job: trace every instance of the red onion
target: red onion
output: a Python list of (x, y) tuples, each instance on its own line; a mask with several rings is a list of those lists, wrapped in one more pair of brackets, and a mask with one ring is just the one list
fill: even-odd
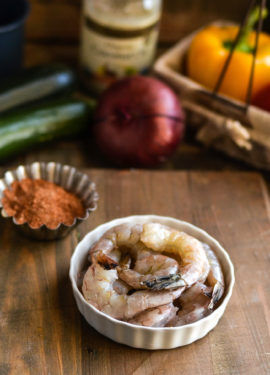
[(270, 85), (268, 85), (266, 86), (258, 92), (252, 100), (252, 104), (266, 111), (269, 111), (270, 113)]
[(126, 78), (118, 81), (108, 88), (101, 97), (95, 115), (96, 124), (95, 131), (96, 139), (99, 146), (104, 153), (116, 162), (130, 166), (153, 166), (164, 161), (168, 158), (178, 145), (183, 135), (184, 131), (183, 113), (178, 98), (169, 87), (157, 79), (143, 76), (135, 76), (130, 78)]

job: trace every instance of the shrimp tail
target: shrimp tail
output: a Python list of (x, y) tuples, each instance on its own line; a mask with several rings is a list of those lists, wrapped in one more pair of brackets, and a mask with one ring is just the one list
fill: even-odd
[(208, 306), (208, 309), (211, 310), (213, 309), (215, 304), (219, 301), (223, 294), (224, 290), (224, 284), (223, 286), (220, 282), (216, 282), (215, 287), (214, 285), (213, 291), (212, 293), (210, 302)]
[(101, 253), (97, 258), (99, 264), (103, 266), (104, 268), (104, 269), (108, 270), (115, 269), (118, 265), (118, 263), (113, 259), (107, 255), (103, 253)]
[(145, 285), (150, 289), (154, 290), (173, 289), (186, 286), (186, 282), (182, 279), (180, 272), (176, 274), (170, 275), (152, 279), (153, 280), (148, 280), (142, 283)]

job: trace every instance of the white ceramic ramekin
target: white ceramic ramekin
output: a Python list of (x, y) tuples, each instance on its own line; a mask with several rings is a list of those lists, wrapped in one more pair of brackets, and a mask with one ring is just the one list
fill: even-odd
[[(173, 218), (151, 215), (143, 215), (141, 216), (133, 216), (116, 219), (99, 226), (95, 229), (87, 234), (84, 238), (77, 246), (71, 259), (69, 276), (72, 284), (73, 291), (78, 308), (89, 324), (102, 334), (117, 342), (138, 348), (151, 349), (168, 349), (186, 345), (191, 343), (201, 338), (214, 328), (223, 314), (231, 296), (234, 283), (234, 268), (228, 254), (216, 240), (204, 231), (193, 225)], [(208, 316), (194, 323), (179, 327), (171, 327), (157, 328), (137, 326), (117, 320), (101, 312), (87, 302), (84, 298), (80, 290), (79, 282), (81, 272), (87, 263), (87, 259), (88, 251), (93, 243), (99, 239), (110, 227), (127, 222), (135, 223), (157, 222), (185, 232), (208, 244), (215, 252), (219, 259), (223, 269), (226, 284), (225, 291), (221, 304)]]

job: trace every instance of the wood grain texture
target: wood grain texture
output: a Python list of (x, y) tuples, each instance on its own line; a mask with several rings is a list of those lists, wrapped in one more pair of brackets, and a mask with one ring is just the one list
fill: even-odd
[[(22, 164), (31, 163), (35, 161), (43, 161), (48, 162), (52, 161), (69, 164), (79, 168), (117, 168), (117, 165), (107, 158), (104, 155), (97, 147), (94, 140), (89, 136), (88, 138), (50, 142), (35, 148), (30, 149), (25, 152), (4, 161), (0, 162), (0, 167), (10, 168)], [(191, 139), (187, 139), (180, 144), (174, 154), (164, 163), (156, 167), (156, 170), (214, 170), (218, 171), (223, 170), (237, 170), (241, 171), (254, 170), (253, 168), (239, 161), (233, 159), (214, 150), (209, 149), (189, 140)], [(266, 172), (263, 177), (269, 179)]]
[[(2, 220), (0, 224), (1, 237), (0, 260), (0, 374), (22, 375), (27, 374), (125, 375), (202, 374), (227, 375), (233, 374), (266, 375), (270, 373), (270, 296), (269, 251), (270, 231), (268, 195), (263, 180), (257, 173), (208, 172), (167, 172), (99, 170), (87, 170), (90, 177), (96, 181), (100, 197), (99, 209), (85, 222), (62, 241), (47, 243), (30, 241), (16, 234), (12, 225)], [(80, 315), (76, 308), (68, 278), (69, 259), (78, 240), (87, 232), (103, 222), (122, 216), (150, 213), (171, 216), (191, 222), (203, 228), (219, 240), (229, 253), (235, 266), (236, 284), (232, 298), (224, 315), (216, 328), (204, 338), (186, 347), (163, 351), (137, 350), (120, 345), (102, 336), (89, 326)]]

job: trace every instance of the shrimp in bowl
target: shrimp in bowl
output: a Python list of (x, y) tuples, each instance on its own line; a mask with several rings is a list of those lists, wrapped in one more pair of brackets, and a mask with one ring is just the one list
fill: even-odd
[[(100, 226), (89, 232), (77, 246), (71, 259), (70, 274), (74, 294), (78, 308), (89, 324), (101, 333), (115, 341), (137, 348), (154, 349), (168, 349), (188, 344), (202, 337), (215, 327), (224, 312), (232, 292), (234, 281), (233, 267), (227, 253), (216, 240), (205, 232), (191, 224), (173, 218), (150, 215), (143, 215), (116, 219)], [(160, 224), (170, 230), (183, 232), (201, 242), (199, 248), (200, 255), (204, 244), (208, 245), (218, 259), (224, 279), (222, 296), (215, 290), (220, 290), (219, 275), (216, 269), (211, 271), (211, 267), (216, 266), (216, 262), (207, 254), (201, 256), (194, 281), (187, 277), (189, 257), (182, 260), (183, 248), (176, 252), (172, 248), (168, 250), (162, 249), (157, 250), (141, 241), (145, 224)], [(125, 223), (125, 235), (118, 235), (119, 227)], [(130, 233), (133, 243), (129, 243)], [(196, 299), (191, 303), (192, 296)]]
[[(222, 270), (218, 260), (211, 249), (192, 236), (159, 223), (131, 224), (124, 223), (113, 227), (104, 233), (101, 237), (89, 250), (89, 259), (91, 263), (83, 279), (82, 291), (85, 299), (99, 310), (114, 318), (145, 326), (165, 327), (175, 321), (177, 325), (186, 320), (180, 319), (183, 310), (189, 311), (191, 316), (205, 316), (209, 314), (223, 295), (224, 287)], [(194, 309), (191, 308), (192, 304), (192, 296), (194, 296)], [(204, 312), (199, 314), (196, 310)], [(187, 318), (188, 322), (193, 318)]]

